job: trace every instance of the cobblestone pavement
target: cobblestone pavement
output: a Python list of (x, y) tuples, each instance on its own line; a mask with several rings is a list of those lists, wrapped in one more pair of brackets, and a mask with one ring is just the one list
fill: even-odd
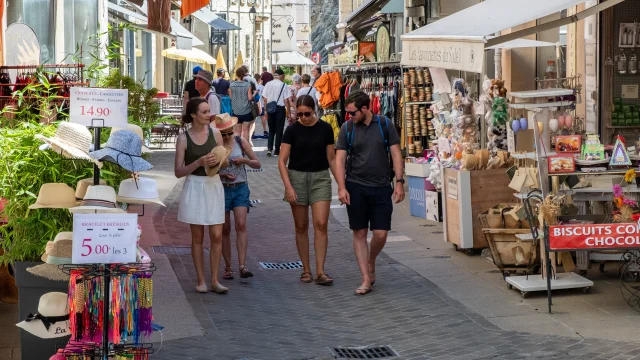
[[(445, 294), (437, 285), (382, 253), (378, 261), (376, 289), (366, 297), (354, 296), (354, 290), (361, 283), (353, 252), (350, 232), (332, 215), (329, 224), (329, 247), (326, 270), (336, 280), (333, 288), (301, 283), (298, 279), (301, 270), (268, 270), (260, 268), (258, 262), (290, 262), (299, 260), (295, 245), (292, 219), (288, 205), (282, 201), (283, 190), (276, 166), (277, 158), (268, 158), (260, 151), (264, 172), (250, 173), (251, 198), (263, 201), (251, 210), (248, 221), (249, 240), (248, 267), (256, 274), (252, 279), (223, 281), (231, 290), (227, 295), (194, 293), (195, 273), (190, 255), (167, 255), (193, 311), (206, 335), (156, 343), (154, 359), (332, 359), (330, 347), (346, 346), (389, 345), (403, 359), (640, 359), (640, 345), (591, 339), (559, 337), (501, 330), (481, 316)], [(164, 246), (189, 246), (189, 227), (176, 221), (177, 199), (183, 182), (179, 182), (166, 199), (167, 208), (157, 211), (153, 221)], [(255, 146), (264, 146), (264, 141), (255, 141)]]

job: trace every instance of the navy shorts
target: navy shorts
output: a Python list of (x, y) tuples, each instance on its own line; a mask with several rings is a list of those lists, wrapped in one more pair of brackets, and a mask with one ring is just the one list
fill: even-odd
[(251, 208), (250, 197), (250, 190), (248, 185), (246, 182), (240, 185), (231, 187), (224, 187), (225, 199), (225, 211), (228, 212), (236, 208), (240, 207), (244, 207)]
[(236, 116), (238, 119), (238, 124), (243, 124), (241, 123), (253, 121), (255, 120), (252, 115), (252, 113), (247, 113), (249, 114), (241, 115), (236, 115)]
[(391, 220), (393, 209), (392, 197), (393, 191), (392, 185), (381, 187), (373, 187), (361, 185), (353, 182), (347, 181), (346, 188), (350, 196), (350, 205), (346, 205), (349, 218), (349, 222), (351, 230), (360, 230), (369, 228), (371, 230), (391, 230)]

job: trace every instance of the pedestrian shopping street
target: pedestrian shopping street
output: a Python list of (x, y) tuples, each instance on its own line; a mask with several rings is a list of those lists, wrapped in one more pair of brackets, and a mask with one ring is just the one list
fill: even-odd
[[(166, 329), (153, 335), (155, 359), (332, 359), (332, 348), (344, 346), (389, 346), (403, 359), (640, 359), (640, 347), (635, 320), (638, 316), (613, 288), (618, 285), (613, 269), (607, 281), (599, 281), (591, 294), (586, 295), (578, 290), (556, 293), (553, 316), (546, 313), (544, 292), (533, 294), (524, 301), (516, 291), (507, 289), (500, 273), (480, 256), (470, 256), (454, 251), (451, 245), (443, 241), (440, 224), (409, 217), (407, 203), (395, 206), (394, 229), (377, 265), (377, 280), (373, 292), (365, 296), (353, 296), (360, 282), (345, 211), (335, 199), (329, 224), (329, 247), (326, 270), (335, 280), (335, 286), (325, 287), (299, 282), (300, 269), (270, 270), (260, 267), (259, 262), (293, 263), (298, 260), (289, 205), (282, 201), (283, 187), (277, 169), (277, 158), (267, 158), (263, 149), (267, 140), (253, 140), (264, 171), (250, 173), (251, 198), (258, 201), (248, 217), (249, 247), (247, 267), (256, 274), (252, 279), (239, 279), (237, 267), (234, 263), (235, 280), (222, 280), (222, 284), (230, 288), (228, 295), (194, 293), (195, 272), (189, 251), (190, 242), (188, 226), (175, 221), (181, 184), (173, 176), (173, 151), (155, 152), (153, 175), (159, 182), (167, 207), (152, 210), (140, 221), (145, 230), (142, 241), (157, 266), (154, 305), (155, 322)], [(156, 246), (166, 246), (167, 256)]]

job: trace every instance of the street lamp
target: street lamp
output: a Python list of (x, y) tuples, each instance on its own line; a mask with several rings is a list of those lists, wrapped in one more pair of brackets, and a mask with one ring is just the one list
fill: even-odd
[(290, 24), (287, 29), (287, 34), (291, 40), (291, 38), (292, 38), (294, 34), (294, 30), (292, 26), (290, 25), (292, 24)]
[(252, 24), (255, 24), (257, 11), (256, 10), (256, 9), (253, 5), (249, 11), (249, 17)]

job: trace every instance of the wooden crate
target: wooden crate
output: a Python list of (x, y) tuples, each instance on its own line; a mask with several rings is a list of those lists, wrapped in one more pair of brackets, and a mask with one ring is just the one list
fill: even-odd
[(479, 249), (488, 247), (478, 216), (483, 212), (499, 203), (513, 202), (515, 199), (513, 195), (515, 191), (507, 186), (510, 181), (505, 169), (500, 169), (469, 171), (460, 171), (453, 169), (444, 169), (443, 176), (443, 202), (445, 206), (445, 240), (456, 245), (459, 249)]

